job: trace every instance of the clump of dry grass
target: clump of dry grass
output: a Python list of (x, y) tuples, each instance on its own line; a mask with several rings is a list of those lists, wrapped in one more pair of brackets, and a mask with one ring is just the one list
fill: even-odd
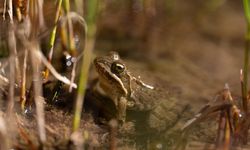
[[(14, 106), (15, 102), (14, 98), (18, 95), (20, 100), (20, 104), (22, 112), (27, 112), (27, 108), (32, 104), (34, 99), (36, 114), (38, 134), (41, 146), (46, 143), (47, 138), (45, 126), (46, 127), (44, 111), (45, 105), (42, 88), (43, 84), (49, 77), (50, 73), (59, 80), (73, 88), (77, 88), (77, 86), (74, 82), (75, 78), (75, 68), (77, 61), (78, 63), (83, 52), (84, 53), (83, 68), (83, 72), (80, 78), (79, 86), (80, 86), (78, 94), (75, 117), (73, 131), (76, 131), (80, 123), (75, 120), (81, 120), (81, 113), (83, 102), (83, 98), (87, 80), (88, 72), (91, 60), (91, 54), (94, 47), (95, 35), (95, 23), (93, 15), (93, 8), (96, 7), (94, 11), (97, 11), (97, 1), (91, 1), (89, 14), (90, 18), (86, 24), (82, 16), (70, 11), (70, 0), (59, 0), (57, 4), (57, 9), (54, 21), (54, 26), (50, 37), (50, 41), (48, 58), (45, 57), (40, 48), (40, 33), (43, 33), (46, 28), (43, 15), (43, 9), (44, 5), (43, 0), (38, 1), (30, 0), (5, 0), (4, 7), (5, 5), (3, 17), (7, 23), (8, 21), (8, 49), (10, 53), (8, 63), (10, 72), (8, 78), (1, 75), (1, 80), (8, 85), (9, 89), (8, 96), (8, 104), (7, 115), (12, 116), (16, 111)], [(53, 58), (55, 40), (57, 35), (58, 25), (60, 25), (62, 33), (64, 33), (62, 37), (62, 41), (67, 48), (66, 51), (74, 57), (76, 58), (74, 62), (74, 67), (71, 80), (57, 72), (51, 63)], [(86, 37), (85, 47), (85, 51), (79, 53), (76, 51), (74, 37), (73, 21), (78, 21), (85, 30)], [(3, 117), (1, 122), (0, 137), (5, 137), (1, 149), (6, 149), (12, 145), (6, 135), (8, 124), (6, 127)], [(28, 68), (32, 68), (32, 74), (27, 74)], [(83, 16), (82, 8), (78, 6), (78, 10)], [(31, 97), (27, 97), (28, 89), (30, 89)], [(16, 88), (20, 89), (20, 95), (16, 92)], [(91, 29), (87, 33), (87, 25)], [(18, 59), (22, 57), (22, 64)], [(75, 4), (79, 6), (80, 1)], [(8, 17), (4, 14), (8, 12)], [(45, 70), (43, 74), (41, 73)]]

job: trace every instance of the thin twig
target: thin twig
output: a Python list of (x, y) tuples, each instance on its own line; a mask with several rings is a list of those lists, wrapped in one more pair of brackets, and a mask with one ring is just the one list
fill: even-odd
[(28, 52), (25, 48), (25, 51), (23, 63), (22, 77), (21, 84), (21, 93), (20, 98), (22, 111), (23, 110), (25, 109), (26, 97), (26, 76), (27, 62), (27, 58)]
[(84, 98), (87, 81), (88, 76), (88, 72), (91, 60), (92, 51), (94, 47), (95, 40), (91, 38), (92, 39), (86, 40), (88, 41), (86, 45), (85, 50), (84, 57), (82, 65), (82, 74), (84, 77), (85, 78), (81, 77), (79, 83), (78, 92), (76, 100), (75, 108), (75, 112), (73, 126), (73, 130), (76, 131), (78, 130), (80, 122), (81, 114), (82, 110), (82, 106), (84, 102)]
[(2, 83), (6, 85), (10, 84), (9, 83), (9, 79), (0, 74), (0, 78), (1, 82)]
[(39, 47), (37, 42), (33, 42), (32, 46), (30, 48), (31, 55), (30, 56), (31, 58), (33, 75), (34, 95), (36, 107), (37, 121), (38, 125), (39, 137), (41, 143), (44, 144), (46, 140), (45, 119), (44, 121), (44, 100), (42, 96), (42, 83), (40, 73), (41, 69), (41, 65), (40, 61), (41, 57), (37, 57), (36, 51), (40, 51)]
[(11, 116), (9, 115), (12, 113), (14, 105), (14, 97), (15, 79), (15, 59), (16, 45), (16, 40), (14, 32), (13, 15), (12, 0), (9, 0), (8, 7), (9, 7), (8, 12), (10, 16), (9, 32), (8, 35), (8, 44), (10, 52), (9, 62), (10, 61), (11, 62), (10, 65), (10, 75), (9, 80), (10, 78), (9, 92), (8, 98), (9, 100), (8, 102), (7, 115)]
[[(60, 16), (61, 8), (62, 0), (59, 0), (56, 13), (55, 19), (54, 21), (55, 25), (52, 31), (50, 38), (50, 50), (48, 56), (48, 60), (51, 64), (53, 55), (54, 51), (54, 47), (56, 35), (57, 29), (57, 24)], [(49, 75), (49, 71), (48, 68), (46, 68), (45, 73), (45, 79), (47, 79)]]
[[(79, 84), (79, 88), (78, 88), (76, 101), (75, 106), (75, 110), (73, 122), (73, 131), (75, 132), (79, 129), (80, 121), (81, 118), (82, 106), (84, 102), (84, 98), (87, 81), (89, 67), (90, 65), (92, 52), (94, 47), (95, 41), (94, 36), (96, 31), (95, 30), (96, 28), (94, 23), (93, 22), (91, 29), (92, 27), (91, 33), (88, 32), (88, 27), (86, 21), (79, 15), (75, 13), (69, 13), (70, 14), (67, 14), (73, 18), (79, 18), (75, 20), (77, 20), (82, 24), (85, 30), (85, 42), (83, 51), (80, 55), (82, 54), (84, 57), (81, 66), (82, 67), (81, 72)], [(81, 56), (79, 56), (77, 60), (77, 61), (80, 60)]]
[(76, 68), (77, 62), (74, 60), (76, 60), (74, 57), (73, 65), (71, 73), (71, 77), (70, 82), (69, 92), (72, 92), (73, 84), (75, 79), (76, 73)]
[(44, 4), (43, 6), (44, 1), (42, 0), (38, 0), (37, 3), (38, 7), (38, 11), (39, 23), (39, 27), (41, 31), (45, 30), (45, 25), (43, 13), (43, 8)]
[[(71, 81), (64, 76), (60, 75), (55, 69), (48, 61), (44, 55), (39, 51), (36, 51), (36, 54), (39, 58), (40, 56), (40, 58), (43, 63), (50, 71), (54, 77), (66, 84), (69, 85), (71, 84)], [(73, 85), (73, 88), (77, 88), (77, 86), (74, 82), (72, 85)]]

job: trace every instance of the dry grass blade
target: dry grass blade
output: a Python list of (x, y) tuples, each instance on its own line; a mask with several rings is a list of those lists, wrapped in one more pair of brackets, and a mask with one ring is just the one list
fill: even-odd
[[(9, 100), (8, 105), (7, 114), (10, 114), (12, 112), (14, 105), (14, 96), (15, 80), (15, 62), (14, 64), (15, 60), (14, 57), (10, 57), (9, 60), (11, 62), (10, 65), (10, 69), (9, 86), (9, 93), (8, 98)], [(10, 55), (13, 56), (14, 56), (14, 49), (16, 49), (15, 38), (13, 27), (11, 30), (10, 28), (9, 35), (9, 43)]]
[(7, 4), (7, 0), (4, 0), (4, 5), (3, 16), (2, 14), (3, 20), (7, 19), (5, 17)]
[[(72, 19), (69, 14), (70, 14), (70, 2), (69, 0), (65, 0), (64, 3), (64, 9), (66, 13), (66, 17), (65, 15), (66, 21), (63, 21), (61, 25), (62, 26), (61, 35), (65, 46), (66, 44), (67, 50), (73, 57), (76, 57), (77, 53), (75, 44), (74, 37), (73, 23)], [(71, 83), (73, 83), (75, 78), (75, 76), (76, 62), (73, 62), (73, 68), (71, 74)], [(72, 90), (72, 84), (70, 84), (69, 91), (70, 93)]]
[(50, 71), (54, 77), (66, 84), (69, 85), (71, 85), (71, 83), (73, 88), (77, 88), (77, 85), (74, 83), (72, 84), (71, 81), (64, 76), (60, 75), (48, 61), (45, 57), (40, 51), (36, 51), (37, 58), (38, 57), (39, 57), (43, 63)]
[(26, 76), (27, 62), (27, 58), (28, 52), (26, 49), (24, 53), (23, 67), (22, 74), (21, 87), (21, 91), (20, 95), (21, 93), (20, 97), (22, 111), (23, 110), (25, 109), (26, 95)]
[(14, 103), (14, 96), (15, 78), (15, 63), (16, 45), (16, 40), (14, 31), (13, 16), (12, 0), (9, 0), (8, 7), (9, 7), (8, 11), (10, 18), (9, 28), (8, 37), (8, 44), (10, 53), (9, 62), (11, 62), (10, 65), (10, 74), (9, 91), (8, 100), (9, 98), (8, 104), (7, 113), (10, 117), (11, 112), (13, 111)]
[(20, 33), (19, 37), (26, 49), (29, 50), (32, 69), (33, 85), (34, 100), (35, 100), (37, 120), (38, 131), (39, 139), (42, 145), (40, 146), (43, 146), (46, 141), (45, 119), (44, 110), (44, 100), (42, 94), (42, 79), (41, 74), (40, 74), (42, 70), (41, 66), (41, 57), (38, 56), (36, 52), (41, 50), (40, 49), (38, 39), (39, 32), (45, 28), (44, 20), (43, 15), (43, 0), (36, 1), (32, 0), (30, 0), (29, 3), (29, 17), (25, 19), (31, 23), (31, 30), (30, 34), (26, 35), (25, 34), (24, 32)]
[(71, 76), (70, 83), (69, 92), (72, 92), (74, 82), (76, 74), (76, 68), (77, 64), (75, 60), (73, 63), (72, 71), (71, 72)]
[(74, 40), (73, 21), (72, 23), (72, 21), (68, 14), (70, 13), (70, 1), (68, 0), (64, 0), (63, 2), (63, 6), (66, 19), (66, 21), (64, 22), (62, 22), (61, 27), (61, 35), (63, 44), (66, 46), (66, 50), (74, 57), (78, 54), (77, 53)]
[(39, 47), (37, 42), (33, 41), (33, 43), (31, 43), (30, 51), (31, 53), (31, 58), (33, 75), (34, 95), (36, 107), (37, 121), (38, 125), (39, 137), (42, 144), (44, 144), (46, 140), (45, 124), (44, 115), (44, 100), (42, 96), (42, 79), (40, 74), (41, 70), (41, 64), (40, 59), (42, 58), (37, 57), (36, 52), (36, 51), (40, 51)]
[[(51, 64), (52, 60), (52, 59), (54, 51), (54, 47), (56, 35), (57, 29), (57, 23), (59, 19), (60, 15), (61, 9), (62, 0), (59, 0), (56, 13), (55, 19), (54, 21), (55, 25), (52, 31), (50, 38), (50, 43), (49, 47), (50, 45), (50, 50), (48, 56), (48, 60)], [(46, 68), (45, 73), (45, 79), (47, 79), (49, 75), (49, 71), (48, 68)]]
[(38, 12), (39, 24), (40, 30), (43, 30), (41, 31), (45, 30), (45, 25), (43, 13), (43, 8), (44, 4), (43, 6), (44, 2), (43, 0), (38, 0), (37, 2), (38, 8), (38, 10), (39, 14)]
[(4, 85), (8, 85), (9, 83), (9, 79), (8, 79), (2, 75), (0, 75), (0, 81), (1, 79), (0, 83)]
[(1, 115), (0, 117), (0, 141), (1, 141), (0, 145), (0, 149), (3, 150), (8, 150), (9, 148), (8, 137), (7, 132), (8, 134), (6, 126), (5, 121), (2, 117)]

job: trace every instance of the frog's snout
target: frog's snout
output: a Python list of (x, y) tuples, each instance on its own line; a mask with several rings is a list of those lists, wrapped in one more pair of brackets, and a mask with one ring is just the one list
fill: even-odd
[(105, 66), (107, 65), (105, 60), (101, 57), (96, 57), (94, 60), (94, 64), (96, 71), (100, 74), (98, 75), (102, 75), (105, 71), (106, 73), (105, 69), (106, 67)]
[(101, 66), (99, 65), (103, 63), (101, 58), (100, 57), (96, 57), (94, 60), (94, 65), (96, 69)]
[(98, 57), (96, 57), (93, 62), (95, 66), (98, 62)]

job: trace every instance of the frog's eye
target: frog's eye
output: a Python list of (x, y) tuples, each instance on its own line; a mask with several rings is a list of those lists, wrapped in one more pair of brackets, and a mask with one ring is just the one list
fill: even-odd
[(125, 69), (125, 65), (118, 62), (115, 62), (111, 64), (111, 72), (117, 74), (118, 74), (122, 73)]

